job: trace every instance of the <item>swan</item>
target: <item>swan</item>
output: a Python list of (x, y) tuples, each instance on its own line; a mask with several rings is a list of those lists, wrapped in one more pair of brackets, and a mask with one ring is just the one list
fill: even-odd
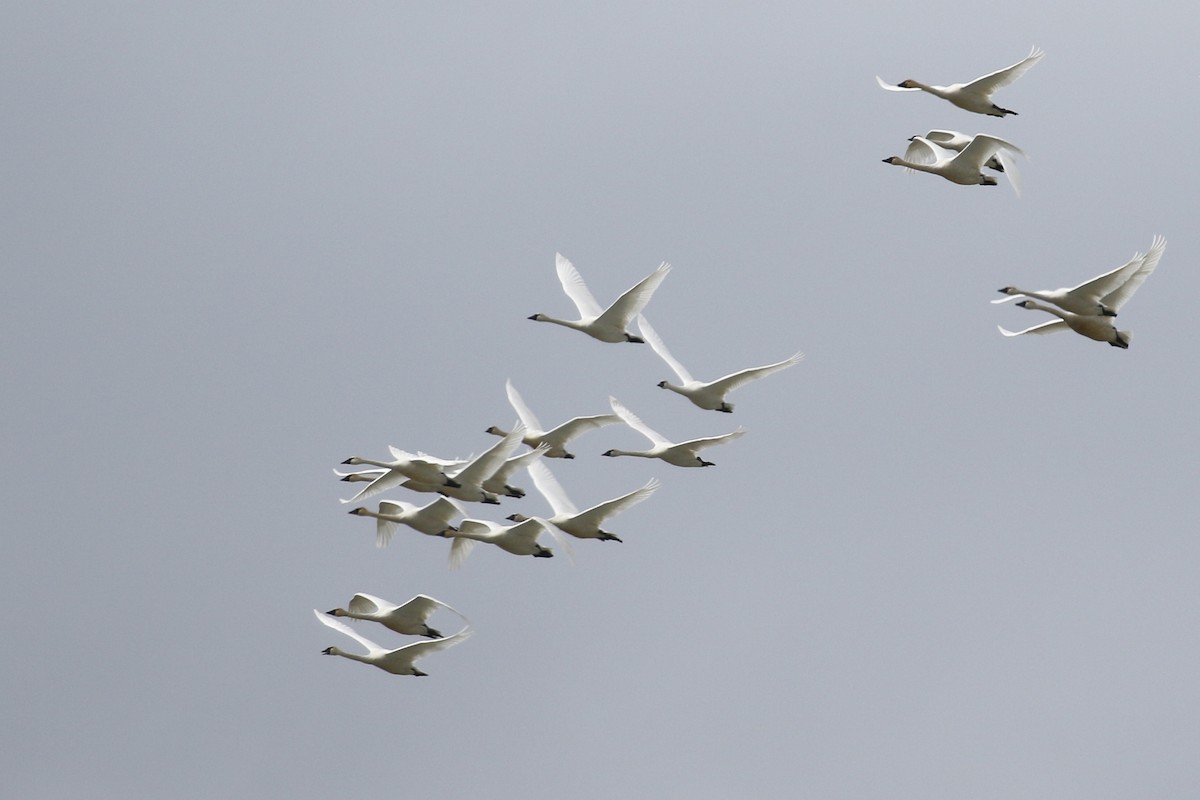
[[(600, 527), (604, 520), (635, 504), (645, 500), (659, 488), (659, 480), (652, 479), (639, 489), (605, 502), (596, 505), (582, 512), (572, 503), (549, 468), (540, 462), (534, 462), (526, 468), (535, 486), (551, 506), (554, 514), (544, 520), (576, 538), (623, 541), (618, 537)], [(511, 521), (522, 522), (530, 518), (517, 513), (506, 518)]]
[(682, 364), (671, 355), (661, 338), (645, 318), (639, 314), (638, 319), (639, 331), (652, 348), (678, 376), (681, 386), (664, 380), (656, 384), (661, 388), (670, 390), (688, 398), (693, 404), (702, 409), (719, 411), (728, 413), (733, 411), (734, 405), (725, 401), (725, 394), (742, 385), (795, 365), (804, 357), (799, 351), (788, 359), (764, 366), (748, 368), (709, 382), (696, 381)]
[(1081, 315), (1094, 315), (1117, 316), (1117, 311), (1134, 293), (1157, 266), (1165, 249), (1166, 241), (1164, 237), (1156, 235), (1146, 255), (1138, 252), (1124, 265), (1074, 287), (1040, 291), (1025, 291), (1012, 286), (1005, 287), (997, 291), (1007, 296), (991, 303), (1005, 303), (1017, 296), (1025, 296), (1053, 304), (1066, 311)]
[(643, 309), (670, 269), (670, 265), (665, 261), (652, 273), (624, 293), (607, 310), (602, 310), (580, 275), (568, 259), (556, 253), (556, 270), (564, 291), (575, 304), (580, 315), (580, 320), (563, 320), (539, 313), (529, 316), (530, 320), (548, 322), (579, 330), (603, 342), (625, 342), (642, 343), (641, 339), (627, 332), (626, 328), (633, 317)]
[(351, 599), (346, 608), (335, 608), (325, 613), (330, 616), (351, 618), (378, 622), (394, 632), (405, 635), (417, 635), (437, 639), (444, 638), (442, 633), (426, 624), (428, 619), (438, 608), (448, 609), (460, 617), (468, 627), (470, 622), (461, 614), (444, 602), (420, 593), (400, 606), (369, 594), (357, 593)]
[(407, 480), (458, 489), (458, 481), (445, 474), (440, 466), (417, 456), (388, 446), (395, 460), (390, 462), (379, 461), (355, 456), (340, 462), (345, 465), (370, 465), (383, 469), (381, 473), (357, 494), (348, 500), (341, 502), (352, 502), (366, 499), (400, 485)]
[(1036, 64), (1044, 56), (1044, 52), (1035, 46), (1027, 57), (1013, 65), (980, 77), (968, 83), (953, 84), (948, 86), (927, 85), (908, 78), (897, 85), (888, 84), (876, 75), (879, 86), (890, 91), (924, 91), (946, 100), (967, 111), (999, 117), (1011, 114), (1016, 116), (1017, 112), (999, 107), (992, 102), (992, 92), (1015, 81)]
[(437, 492), (449, 497), (467, 502), (481, 502), (489, 504), (500, 504), (497, 494), (484, 487), (484, 483), (493, 477), (520, 443), (524, 430), (519, 426), (511, 432), (460, 468), (455, 468), (453, 474), (454, 480), (459, 483), (460, 487), (450, 487), (411, 482), (405, 482), (404, 486), (416, 491)]
[(387, 672), (398, 675), (428, 676), (421, 671), (414, 666), (415, 661), (431, 653), (439, 651), (462, 642), (472, 634), (473, 630), (468, 627), (449, 637), (418, 641), (392, 650), (385, 649), (353, 630), (342, 622), (314, 609), (313, 613), (321, 623), (350, 637), (366, 648), (368, 652), (364, 654), (359, 654), (347, 652), (335, 646), (330, 646), (321, 652), (327, 655), (336, 655), (375, 666)]
[[(543, 429), (540, 422), (515, 388), (509, 378), (506, 382), (506, 390), (509, 401), (516, 412), (524, 430), (522, 441), (531, 447), (548, 446), (544, 457), (553, 458), (574, 459), (574, 455), (565, 449), (566, 443), (587, 431), (619, 422), (620, 418), (613, 414), (575, 417), (549, 430)], [(496, 426), (491, 426), (485, 431), (490, 434), (504, 436), (507, 432)]]
[(679, 443), (673, 443), (649, 427), (615, 398), (610, 396), (610, 403), (615, 413), (629, 426), (650, 440), (653, 446), (649, 450), (641, 451), (631, 451), (616, 449), (611, 449), (601, 454), (608, 457), (629, 456), (648, 458), (658, 458), (672, 465), (683, 467), (700, 467), (713, 466), (713, 462), (705, 461), (696, 452), (700, 450), (744, 436), (745, 430), (740, 427), (734, 431), (723, 435), (695, 439)]
[[(924, 138), (944, 148), (960, 152), (970, 143), (972, 136), (956, 131), (935, 129), (927, 132)], [(1004, 151), (1002, 150), (986, 161), (984, 166), (995, 171), (1005, 172), (1007, 167), (1011, 167), (1011, 162), (1006, 158), (1002, 159)], [(910, 142), (918, 137), (909, 137)]]
[(440, 497), (424, 506), (419, 506), (401, 501), (381, 501), (377, 512), (364, 507), (359, 507), (347, 512), (353, 515), (372, 517), (376, 518), (376, 546), (380, 548), (385, 547), (390, 541), (398, 525), (403, 524), (426, 535), (437, 536), (448, 527), (453, 519), (466, 514), (452, 499)]
[[(982, 171), (985, 163), (999, 152), (1005, 149), (1024, 155), (1018, 147), (1000, 138), (984, 134), (976, 134), (960, 153), (947, 149), (923, 137), (914, 136), (903, 157), (893, 156), (883, 159), (884, 163), (902, 166), (908, 169), (936, 174), (954, 183), (962, 185), (998, 185), (996, 178), (984, 175)], [(1020, 178), (1009, 162), (1005, 162), (1008, 166), (1004, 171), (1015, 193), (1020, 194)]]
[(463, 563), (477, 542), (486, 542), (514, 555), (547, 558), (554, 556), (551, 550), (537, 543), (537, 539), (541, 532), (547, 531), (554, 535), (554, 530), (541, 518), (531, 517), (509, 526), (486, 520), (463, 519), (456, 530), (448, 528), (440, 535), (453, 539), (450, 555), (450, 567), (455, 570)]
[(377, 468), (346, 472), (342, 472), (336, 469), (333, 469), (334, 474), (338, 476), (341, 481), (348, 482), (369, 482), (373, 481), (388, 470)]
[(1022, 331), (1012, 332), (998, 326), (1001, 333), (1006, 336), (1017, 336), (1027, 334), (1043, 335), (1068, 328), (1091, 339), (1108, 343), (1113, 346), (1127, 350), (1131, 336), (1131, 331), (1118, 331), (1111, 321), (1112, 317), (1103, 315), (1080, 315), (1051, 306), (1043, 305), (1031, 300), (1025, 300), (1015, 304), (1026, 309), (1047, 311), (1060, 319), (1033, 326)]

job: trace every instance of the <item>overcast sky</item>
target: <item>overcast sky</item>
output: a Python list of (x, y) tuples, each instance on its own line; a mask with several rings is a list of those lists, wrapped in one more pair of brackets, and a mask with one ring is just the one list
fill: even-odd
[[(1200, 79), (1194, 6), (1160, 2), (1105, 8), (1017, 0), (1007, 4), (734, 4), (730, 3), (16, 4), (0, 29), (6, 290), (0, 295), (6, 549), (0, 579), (6, 619), (0, 773), (13, 798), (442, 797), (707, 798), (1194, 798), (1200, 789), (1200, 540), (1196, 530), (1198, 370), (1190, 323), (1199, 289), (1194, 169)], [(612, 394), (670, 439), (749, 431), (707, 455), (717, 466), (691, 470), (599, 453), (645, 442), (617, 425), (576, 440), (577, 460), (547, 463), (580, 508), (661, 479), (661, 490), (608, 524), (625, 542), (575, 541), (574, 560), (520, 558), (483, 546), (450, 572), (447, 542), (404, 530), (379, 551), (372, 521), (349, 516), (332, 469), (350, 455), (385, 458), (388, 445), (460, 457), (494, 444), (485, 427), (512, 424), (504, 380), (510, 378), (545, 424), (606, 411)], [(574, 311), (554, 275), (554, 252), (570, 258), (604, 304), (667, 260), (674, 266), (645, 311), (676, 356), (702, 379), (805, 351), (802, 364), (731, 394), (735, 414), (704, 412), (654, 385), (672, 374), (646, 345), (606, 344), (525, 317)], [(419, 662), (429, 678), (400, 677), (319, 652), (353, 643), (312, 619), (358, 591), (398, 601), (428, 593), (462, 610), (477, 631), (469, 641)], [(1120, 265), (1161, 233), (1169, 244), (1157, 271), (1119, 315), (1132, 346), (1124, 351), (1070, 333), (1007, 340), (997, 332), (1043, 321), (1043, 313), (989, 304), (1000, 286), (1068, 287)], [(1006, 187), (964, 187), (880, 163), (932, 127), (1002, 135), (1026, 151), (1020, 199)], [(975, 116), (928, 95), (881, 92), (873, 79), (963, 82), (1020, 60), (1036, 44), (1047, 56), (996, 99), (1018, 117)], [(524, 474), (528, 498), (467, 509), (475, 517), (550, 513)], [(392, 647), (410, 640), (361, 622), (355, 629)]]

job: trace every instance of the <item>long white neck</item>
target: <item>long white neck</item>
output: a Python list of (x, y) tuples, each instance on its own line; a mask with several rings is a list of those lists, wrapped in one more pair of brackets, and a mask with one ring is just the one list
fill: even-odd
[(548, 322), (577, 330), (582, 330), (584, 326), (582, 321), (577, 321), (565, 320), (549, 316), (544, 314), (541, 314), (536, 317), (536, 321)]
[(1054, 315), (1065, 321), (1069, 321), (1073, 317), (1078, 316), (1053, 306), (1044, 305), (1033, 300), (1024, 301), (1024, 307), (1028, 309), (1040, 310), (1045, 311)]
[(330, 654), (341, 656), (353, 660), (369, 664), (375, 664), (375, 659), (369, 655), (361, 655), (344, 651), (334, 646), (329, 649)]
[(644, 451), (628, 451), (617, 449), (610, 449), (609, 454), (616, 456), (628, 456), (648, 458), (655, 458), (656, 456)]

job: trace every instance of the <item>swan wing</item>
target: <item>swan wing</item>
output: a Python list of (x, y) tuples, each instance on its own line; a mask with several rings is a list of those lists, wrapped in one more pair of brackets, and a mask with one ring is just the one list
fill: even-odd
[(1007, 330), (1000, 326), (997, 327), (1003, 335), (1009, 337), (1018, 336), (1026, 334), (1042, 335), (1070, 329), (1066, 322), (1060, 319), (1057, 319), (1035, 325), (1020, 331), (1015, 332)]
[(935, 129), (926, 133), (924, 138), (941, 146), (953, 150), (960, 151), (969, 143), (971, 138), (965, 134), (956, 131)]
[(980, 77), (965, 85), (964, 89), (986, 95), (990, 94), (997, 89), (1009, 85), (1020, 77), (1037, 63), (1044, 55), (1044, 51), (1034, 46), (1028, 56), (1015, 64)]
[(523, 426), (518, 426), (512, 431), (503, 437), (495, 444), (482, 453), (456, 474), (455, 479), (465, 485), (476, 486), (481, 484), (495, 473), (521, 442), (524, 431)]
[(509, 539), (532, 546), (542, 532), (551, 530), (551, 526), (543, 519), (538, 517), (530, 517), (506, 529), (504, 535)]
[(560, 446), (584, 432), (621, 421), (620, 417), (614, 414), (599, 415), (576, 417), (563, 423), (542, 435), (542, 440), (551, 444)]
[(605, 324), (613, 324), (624, 328), (646, 305), (671, 268), (669, 263), (663, 261), (656, 270), (636, 284), (619, 297), (612, 305), (599, 316), (599, 321)]
[(440, 651), (457, 644), (470, 637), (474, 632), (472, 628), (467, 627), (457, 633), (447, 637), (436, 639), (425, 639), (411, 643), (387, 652), (384, 656), (379, 659), (381, 664), (392, 665), (411, 666), (413, 662), (432, 653)]
[(582, 277), (569, 260), (560, 254), (556, 252), (556, 271), (563, 289), (567, 295), (574, 303), (581, 317), (585, 319), (595, 318), (601, 315), (602, 309), (587, 286)]
[(390, 602), (369, 594), (363, 593), (357, 593), (351, 599), (347, 607), (351, 611), (357, 614), (374, 615), (384, 612), (393, 610), (398, 607)]
[(465, 514), (462, 508), (450, 498), (443, 496), (439, 497), (417, 511), (421, 516), (440, 524), (443, 528), (448, 527), (453, 519)]
[(671, 442), (648, 426), (638, 417), (630, 411), (614, 397), (610, 396), (610, 404), (616, 414), (630, 427), (640, 433), (656, 445), (671, 445)]
[(903, 159), (911, 163), (931, 165), (952, 156), (952, 152), (945, 149), (923, 137), (917, 136), (911, 140)]
[(425, 623), (430, 616), (438, 609), (443, 607), (450, 608), (446, 604), (434, 598), (421, 594), (419, 594), (399, 606), (394, 606), (390, 615), (394, 619), (414, 627)]
[(517, 469), (527, 466), (539, 459), (550, 449), (549, 445), (543, 443), (535, 449), (526, 452), (506, 459), (491, 477), (506, 482)]
[(1020, 148), (1005, 140), (991, 135), (981, 133), (974, 136), (957, 157), (963, 159), (982, 170), (985, 163), (993, 155), (1000, 151), (1007, 150), (1017, 154), (1025, 155)]
[(637, 320), (639, 331), (644, 339), (659, 356), (676, 374), (683, 384), (692, 383), (694, 379), (684, 366), (676, 359), (672, 355), (661, 338), (643, 315), (639, 314)]
[(355, 631), (333, 616), (321, 613), (314, 608), (313, 613), (321, 623), (340, 632), (356, 641), (368, 650), (368, 655), (376, 655), (388, 652), (383, 648)]
[(1166, 241), (1163, 236), (1155, 236), (1151, 246), (1146, 255), (1137, 260), (1136, 267), (1131, 268), (1128, 264), (1120, 270), (1130, 269), (1125, 279), (1114, 289), (1102, 295), (1102, 302), (1116, 312), (1136, 291), (1157, 266), (1165, 249)]
[(918, 91), (920, 90), (915, 87), (903, 87), (885, 82), (882, 78), (876, 75), (876, 81), (880, 87), (886, 90), (899, 92)]
[(710, 386), (723, 394), (745, 384), (790, 367), (798, 363), (803, 359), (803, 353), (799, 352), (785, 360), (762, 366), (747, 368), (731, 374), (712, 382)]
[(506, 380), (506, 391), (510, 404), (517, 413), (521, 423), (528, 431), (542, 431), (543, 429), (537, 417), (527, 405), (520, 394), (515, 388), (510, 380)]
[(452, 540), (449, 557), (449, 568), (453, 570), (460, 568), (470, 554), (476, 544), (476, 540), (468, 538), (456, 537)]
[(1020, 196), (1020, 191), (1022, 183), (1020, 173), (1016, 165), (1015, 159), (1011, 158), (1003, 147), (995, 152), (994, 156), (1002, 168), (1005, 175), (1017, 196)]
[(598, 526), (606, 519), (629, 507), (645, 500), (659, 488), (660, 482), (656, 479), (651, 479), (643, 487), (611, 500), (600, 503), (576, 515), (576, 519), (589, 526)]
[(746, 433), (745, 428), (739, 428), (729, 433), (716, 436), (699, 438), (680, 444), (694, 451), (714, 446), (741, 437)]
[(339, 500), (343, 503), (349, 503), (364, 500), (396, 487), (405, 482), (409, 478), (396, 470), (388, 470), (369, 483), (352, 498)]
[(527, 469), (536, 489), (546, 500), (551, 507), (554, 516), (565, 515), (573, 516), (578, 513), (578, 509), (570, 499), (556, 478), (547, 466), (541, 461), (530, 463)]

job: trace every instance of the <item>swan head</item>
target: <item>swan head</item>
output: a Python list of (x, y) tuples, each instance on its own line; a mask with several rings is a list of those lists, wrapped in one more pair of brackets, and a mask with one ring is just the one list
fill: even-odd
[(1037, 307), (1031, 302), (1033, 301), (1026, 300), (1015, 303), (1016, 306), (1028, 309), (1031, 309)]
[(363, 463), (360, 457), (351, 457), (339, 463), (346, 465), (358, 465)]
[(1015, 287), (1011, 286), (1007, 286), (998, 290), (998, 292), (1007, 295), (1014, 295), (1023, 294)]
[(489, 427), (485, 430), (486, 433), (499, 436), (503, 436), (507, 435), (506, 432), (502, 430), (498, 427), (493, 425)]
[(545, 315), (540, 313), (536, 313), (530, 316), (526, 319), (537, 321), (541, 321), (545, 319)]
[(900, 165), (901, 163), (900, 157), (896, 156), (892, 156), (881, 160), (882, 162), (894, 165)]
[(536, 558), (550, 558), (554, 556), (551, 550), (540, 545), (535, 545), (535, 550), (532, 555)]
[(920, 84), (918, 84), (915, 80), (911, 79), (906, 79), (897, 84), (898, 87), (908, 89), (913, 89), (920, 88)]
[(602, 456), (611, 457), (616, 457), (618, 454), (615, 449), (611, 449), (601, 454)]
[(358, 507), (347, 512), (352, 515), (361, 516), (368, 516), (368, 510), (364, 507)]
[(324, 612), (328, 615), (336, 617), (343, 616), (347, 616), (347, 612), (343, 609), (339, 608), (336, 608), (326, 612)]
[(662, 380), (657, 384), (658, 388), (660, 388), (664, 389), (668, 388), (668, 381), (664, 380)]
[(322, 654), (329, 655), (337, 655), (338, 651), (336, 647), (330, 646), (321, 651)]

